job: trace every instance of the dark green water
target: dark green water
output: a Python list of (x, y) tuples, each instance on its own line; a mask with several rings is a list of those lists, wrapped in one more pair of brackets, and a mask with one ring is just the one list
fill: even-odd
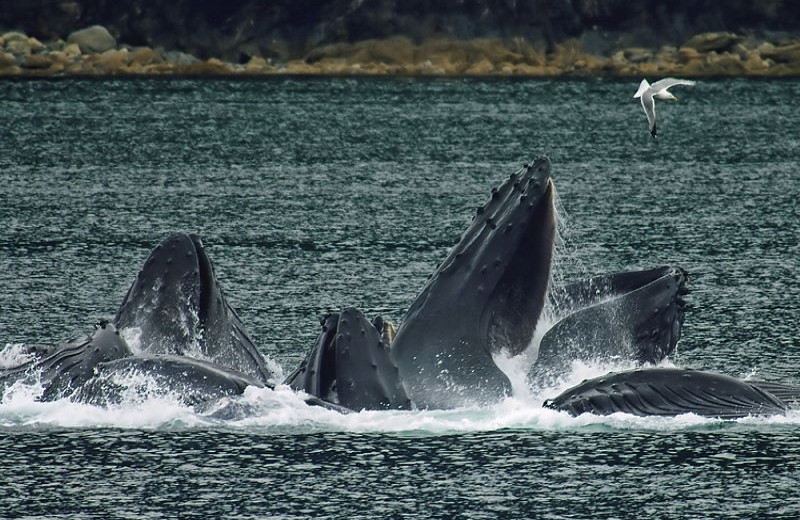
[[(0, 81), (0, 345), (56, 343), (89, 332), (97, 319), (113, 315), (149, 250), (174, 229), (201, 233), (226, 294), (264, 354), (291, 371), (316, 335), (318, 315), (350, 304), (397, 321), (495, 184), (535, 155), (549, 155), (560, 200), (564, 246), (559, 250), (558, 275), (566, 279), (672, 263), (690, 271), (692, 293), (675, 364), (770, 380), (800, 383), (800, 232), (799, 80), (709, 80), (675, 91), (678, 103), (658, 103), (660, 140), (652, 141), (635, 94), (638, 81), (543, 81), (280, 79), (269, 81)], [(244, 403), (255, 411), (246, 421), (220, 422), (167, 402), (147, 402), (109, 411), (64, 403), (38, 403), (22, 391), (0, 404), (0, 518), (797, 518), (800, 514), (800, 416), (727, 422), (700, 419), (570, 418), (539, 408), (539, 396), (522, 396), (489, 410), (360, 413), (348, 417), (303, 407), (287, 392), (246, 394)]]

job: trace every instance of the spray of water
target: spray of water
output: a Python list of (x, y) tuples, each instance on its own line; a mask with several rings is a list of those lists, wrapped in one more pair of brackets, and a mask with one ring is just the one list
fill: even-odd
[[(304, 395), (282, 385), (274, 389), (249, 387), (239, 396), (222, 398), (207, 405), (188, 406), (177, 396), (164, 391), (155, 379), (143, 374), (131, 373), (120, 377), (115, 382), (128, 388), (118, 403), (104, 407), (73, 402), (66, 398), (52, 402), (40, 402), (43, 387), (36, 382), (16, 382), (8, 387), (0, 405), (0, 428), (38, 427), (85, 428), (105, 427), (166, 430), (218, 428), (281, 434), (302, 434), (318, 432), (368, 432), (418, 436), (505, 429), (558, 430), (627, 430), (681, 430), (689, 428), (718, 428), (723, 421), (698, 417), (691, 414), (675, 418), (648, 417), (643, 418), (620, 414), (605, 417), (586, 415), (574, 418), (565, 413), (544, 408), (540, 405), (547, 395), (532, 391), (526, 386), (524, 364), (513, 358), (499, 361), (510, 378), (515, 391), (514, 395), (490, 407), (466, 407), (450, 410), (368, 411), (344, 414), (318, 406), (309, 406), (304, 401)], [(800, 412), (773, 418), (748, 418), (733, 422), (756, 426), (800, 424)], [(577, 364), (574, 368), (569, 379), (579, 379), (599, 368)]]
[(32, 360), (34, 356), (30, 349), (23, 344), (19, 343), (7, 343), (4, 348), (0, 350), (0, 370), (16, 367), (24, 364)]

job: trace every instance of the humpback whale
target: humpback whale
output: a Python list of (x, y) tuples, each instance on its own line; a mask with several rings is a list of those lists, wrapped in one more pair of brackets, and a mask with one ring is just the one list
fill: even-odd
[[(214, 274), (213, 266), (198, 236), (182, 233), (176, 233), (168, 237), (151, 252), (126, 295), (113, 321), (101, 321), (93, 335), (55, 348), (38, 348), (32, 352), (33, 359), (17, 366), (0, 371), (0, 398), (11, 385), (18, 381), (42, 386), (41, 401), (52, 401), (64, 398), (102, 406), (118, 403), (133, 392), (177, 397), (184, 404), (194, 406), (242, 393), (247, 386), (274, 388), (274, 375), (246, 332), (238, 316), (228, 303)], [(309, 404), (320, 405), (345, 413), (350, 410), (308, 395), (304, 400)], [(134, 330), (138, 345), (135, 351), (119, 333), (122, 329)]]
[(137, 328), (141, 351), (150, 355), (188, 356), (208, 361), (249, 376), (263, 383), (273, 380), (273, 375), (245, 330), (238, 316), (228, 303), (214, 273), (212, 265), (199, 237), (191, 234), (175, 233), (166, 239), (153, 250), (126, 295), (114, 319), (115, 326), (120, 329)]
[(388, 325), (378, 316), (371, 324), (359, 309), (347, 308), (340, 313), (331, 313), (324, 316), (321, 321), (322, 330), (307, 356), (295, 370), (286, 378), (285, 383), (293, 388), (352, 410), (410, 409), (411, 404), (400, 382), (398, 370), (390, 359)]
[[(745, 382), (717, 374), (679, 369), (645, 368), (666, 358), (674, 351), (685, 316), (686, 272), (671, 266), (603, 275), (560, 285), (550, 285), (556, 228), (550, 160), (539, 157), (510, 175), (497, 187), (411, 304), (396, 330), (379, 316), (370, 321), (360, 310), (349, 306), (322, 316), (319, 333), (302, 362), (281, 382), (251, 339), (237, 314), (227, 301), (199, 236), (183, 233), (170, 235), (150, 253), (122, 301), (113, 321), (101, 321), (92, 335), (55, 348), (31, 349), (32, 360), (0, 370), (0, 396), (17, 381), (42, 385), (41, 401), (67, 399), (103, 406), (121, 402), (132, 393), (173, 395), (188, 405), (200, 407), (243, 392), (249, 386), (272, 388), (281, 383), (299, 391), (307, 403), (343, 412), (362, 410), (437, 409), (493, 404), (512, 394), (511, 382), (495, 362), (497, 356), (518, 356), (537, 348), (528, 376), (529, 385), (545, 390), (564, 377), (573, 361), (606, 361), (624, 359), (643, 368), (589, 380), (546, 402), (545, 406), (571, 413), (670, 415), (689, 412), (721, 417), (784, 412), (800, 401), (800, 389), (783, 384)], [(532, 341), (538, 327), (546, 327), (537, 345)]]
[(433, 274), (406, 313), (391, 344), (387, 339), (382, 319), (378, 317), (372, 326), (357, 309), (345, 309), (341, 315), (327, 315), (322, 321), (322, 332), (301, 365), (285, 382), (294, 388), (353, 409), (451, 408), (472, 404), (490, 404), (511, 394), (511, 383), (493, 360), (493, 356), (504, 351), (519, 355), (529, 344), (544, 304), (555, 235), (555, 222), (549, 160), (540, 158), (523, 166), (492, 191), (489, 201), (478, 209), (472, 223)]

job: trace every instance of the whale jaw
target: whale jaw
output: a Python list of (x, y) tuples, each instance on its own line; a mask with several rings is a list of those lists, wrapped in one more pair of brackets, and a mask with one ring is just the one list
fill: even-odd
[(478, 210), (476, 217), (413, 303), (403, 319), (391, 349), (392, 358), (398, 368), (405, 391), (416, 407), (423, 408), (447, 408), (495, 403), (511, 393), (511, 383), (493, 361), (493, 356), (503, 351), (517, 355), (529, 344), (544, 305), (555, 237), (555, 221), (549, 159), (539, 158), (514, 173), (492, 193), (490, 200)]

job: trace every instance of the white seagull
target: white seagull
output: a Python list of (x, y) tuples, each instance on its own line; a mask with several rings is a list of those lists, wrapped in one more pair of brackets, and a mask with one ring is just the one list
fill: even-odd
[(666, 89), (676, 85), (695, 85), (695, 81), (681, 79), (669, 78), (665, 78), (650, 85), (646, 79), (642, 80), (638, 90), (633, 97), (640, 98), (642, 106), (648, 120), (650, 132), (653, 138), (656, 138), (657, 133), (655, 115), (655, 107), (654, 98), (665, 100), (677, 100), (677, 98)]

